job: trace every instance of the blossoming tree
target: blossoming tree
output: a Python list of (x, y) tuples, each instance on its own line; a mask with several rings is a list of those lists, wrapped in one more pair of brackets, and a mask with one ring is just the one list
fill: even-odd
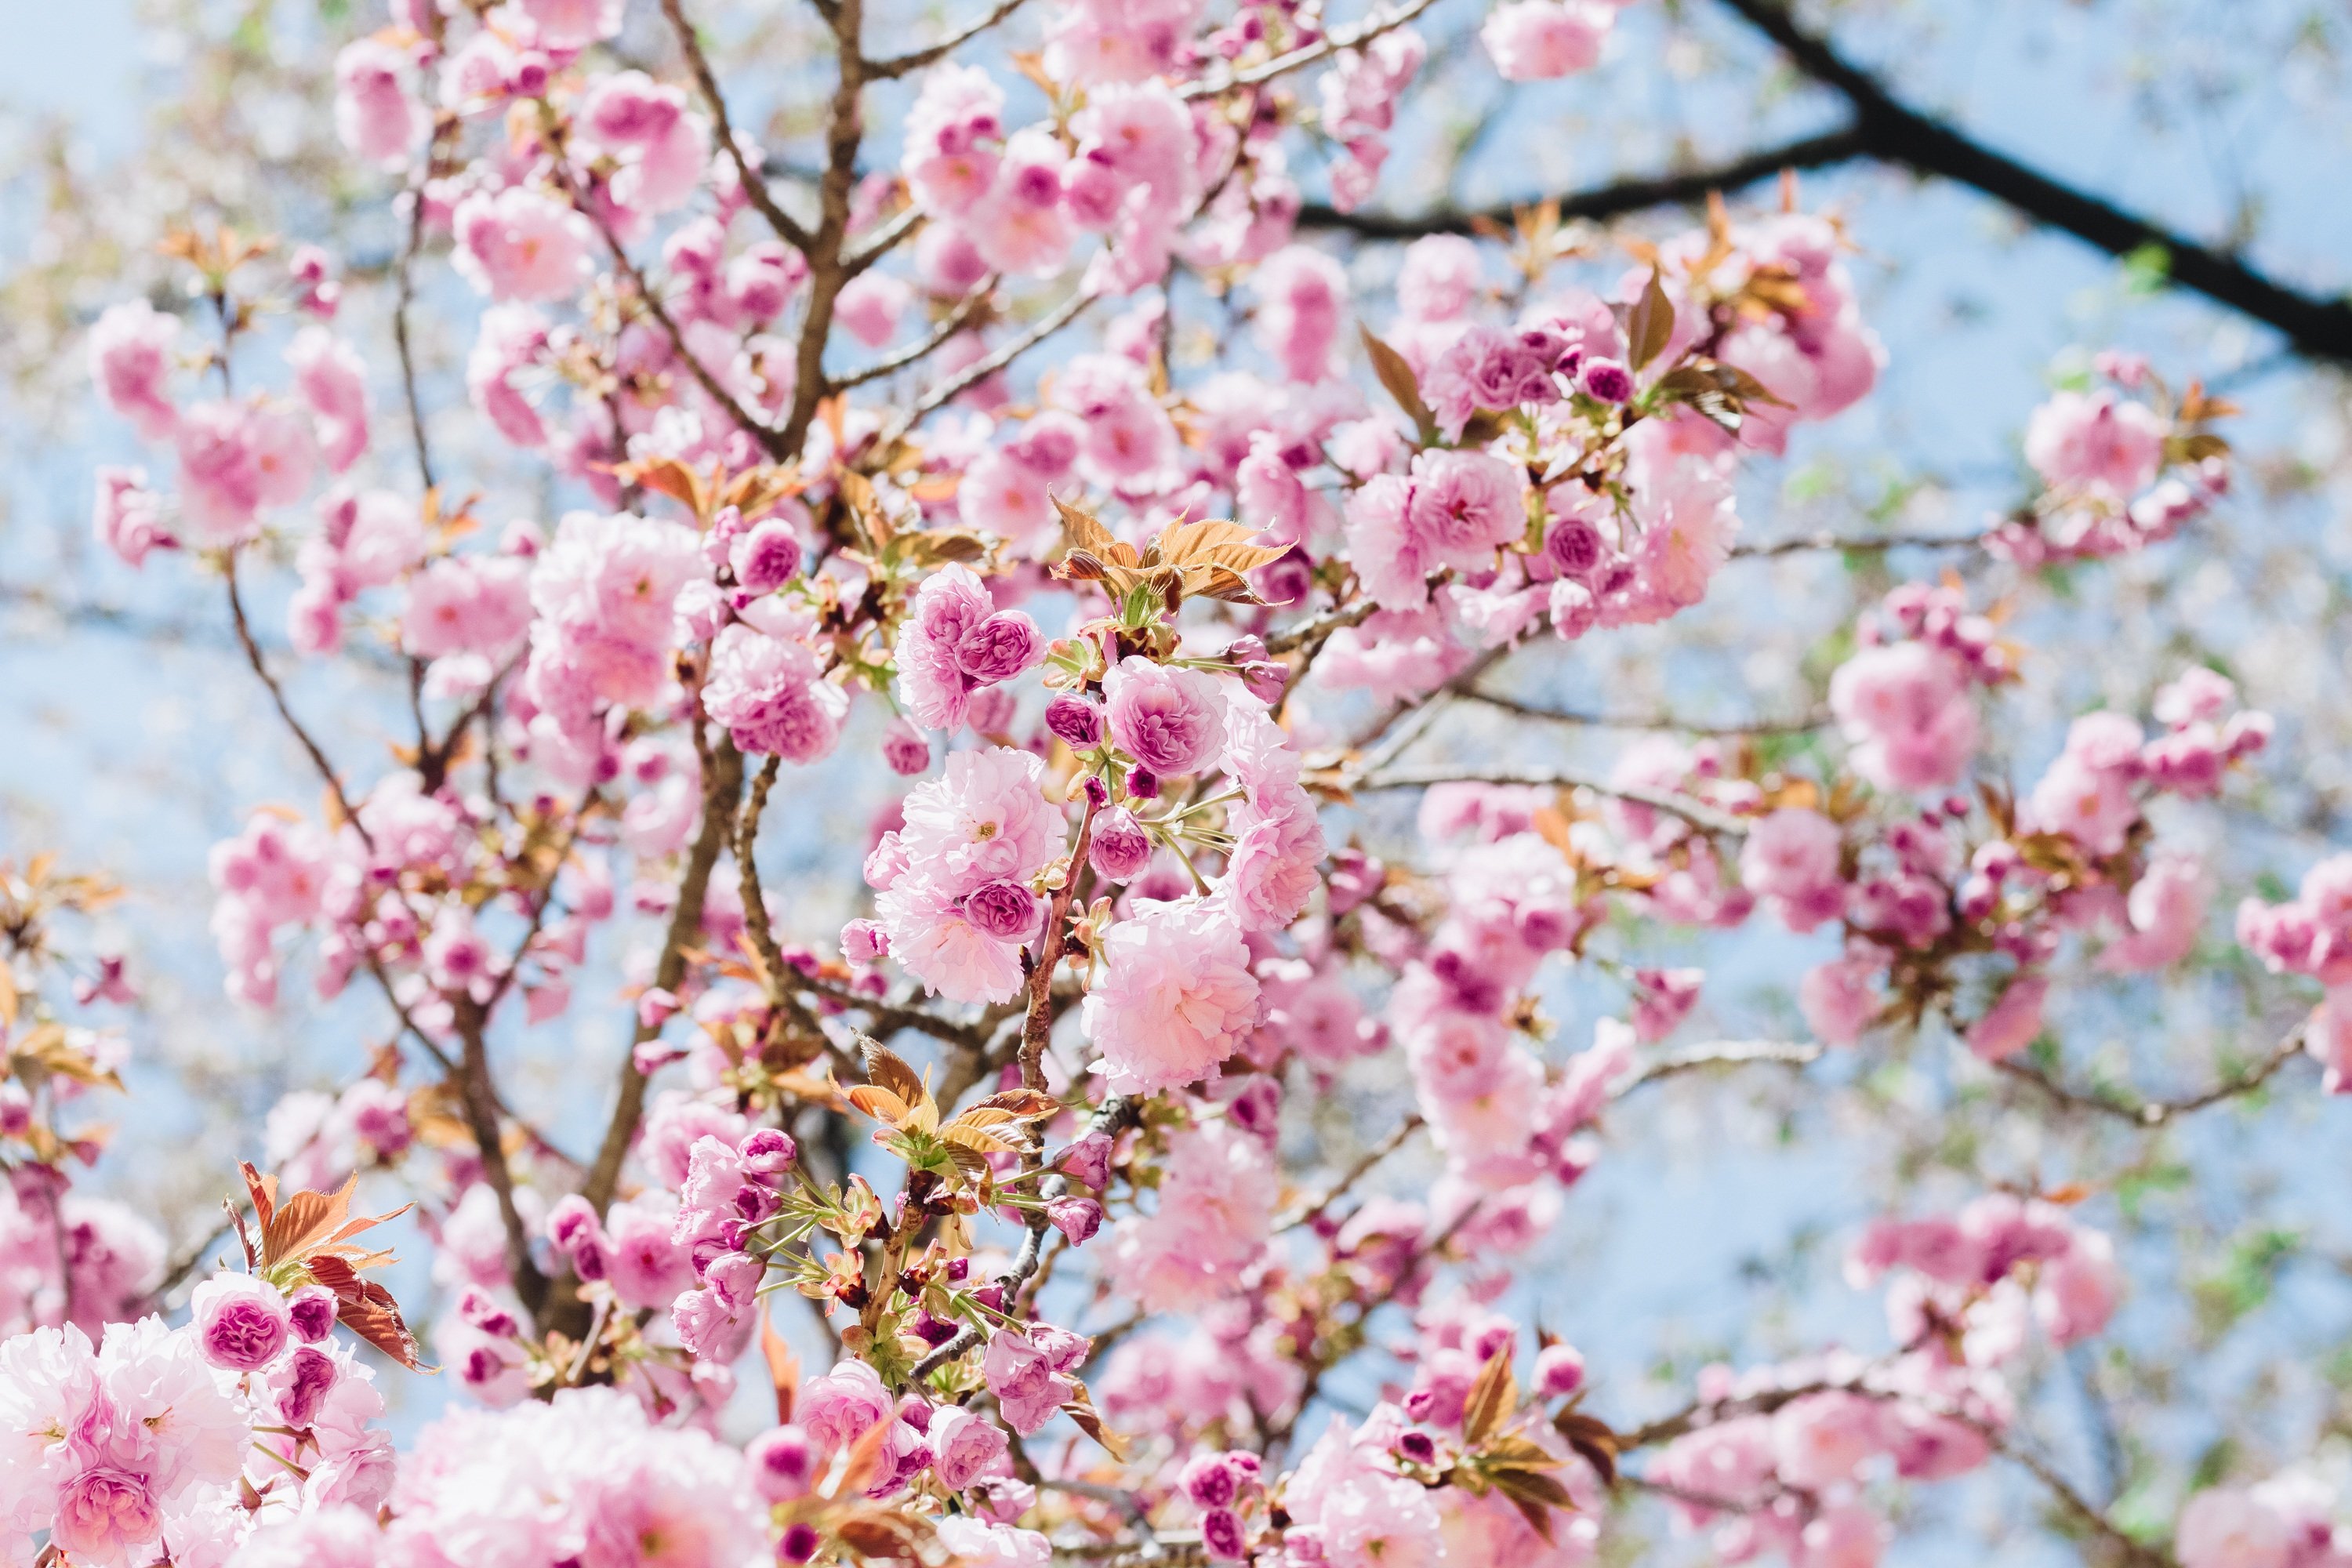
[[(1869, 396), (1888, 354), (1848, 279), (1849, 234), (1801, 201), (1727, 203), (1655, 245), (1563, 225), (1557, 203), (1468, 233), (1388, 234), (1363, 216), (1428, 52), (1423, 0), (1329, 16), (1313, 1), (1006, 0), (924, 36), (855, 0), (812, 0), (822, 94), (756, 128), (740, 96), (763, 62), (703, 31), (689, 0), (398, 1), (336, 55), (331, 120), (349, 178), (394, 238), (380, 264), (203, 219), (158, 234), (174, 291), (111, 303), (87, 335), (95, 388), (151, 456), (96, 473), (96, 534), (128, 567), (201, 583), (316, 786), (212, 847), (213, 930), (230, 996), (363, 993), (376, 1026), (362, 1072), (282, 1100), (247, 1164), (218, 1173), (226, 1223), (184, 1252), (86, 1181), (122, 1063), (94, 1020), (136, 996), (136, 968), (78, 945), (111, 886), (42, 856), (1, 882), (0, 1547), (43, 1566), (1194, 1563), (1318, 1568), (1580, 1564), (1671, 1531), (1726, 1560), (1868, 1568), (1939, 1485), (2011, 1470), (2088, 1562), (2292, 1568), (2352, 1563), (2314, 1476), (2228, 1473), (2154, 1517), (2075, 1482), (2034, 1434), (2051, 1370), (2102, 1341), (2132, 1284), (2106, 1212), (2148, 1188), (2150, 1142), (2200, 1117), (2352, 1088), (2352, 856), (2315, 858), (2298, 889), (2244, 888), (2224, 961), (2207, 839), (2272, 765), (2273, 722), (2204, 662), (2142, 671), (2142, 705), (2081, 712), (2046, 767), (2012, 782), (1995, 744), (2036, 647), (2013, 627), (2035, 595), (2193, 530), (2231, 493), (2230, 404), (2128, 353), (2109, 353), (2028, 414), (2015, 503), (1972, 533), (1742, 542), (1742, 470)], [(1529, 1283), (1632, 1100), (1664, 1080), (1852, 1074), (1938, 1052), (1952, 1094), (2086, 1133), (2069, 1159), (1839, 1237), (1852, 1287), (1884, 1299), (1877, 1336), (1654, 1382), (1580, 1354), (1577, 1300)], [(1723, 724), (1532, 708), (1494, 683), (1506, 659), (1638, 637), (1706, 604), (1732, 557), (1907, 546), (1966, 557), (1971, 570), (1890, 582), (1822, 660), (1820, 712)], [(2233, 961), (2248, 978), (2233, 1035), (2179, 1085), (2095, 1072), (2067, 1026), (2081, 996)], [(1614, 0), (1501, 0), (1472, 29), (1482, 71), (1531, 82), (1591, 69), (1620, 21)], [(407, 727), (388, 752), (337, 747), (288, 674), (340, 660), (394, 671)], [(629, 1020), (583, 1127), (517, 1081), (562, 1020), (602, 1007)], [(1793, 954), (1794, 1016), (1738, 1024), (1675, 944), (1708, 932)], [(779, 826), (844, 789), (871, 828), (854, 889), (778, 870)], [(1495, 718), (1612, 729), (1603, 764), (1499, 761)], [(448, 1407), (395, 1444), (386, 1394), (436, 1376)], [(428, 321), (466, 338), (462, 395), (419, 371)], [(1737, 5), (1865, 110), (1777, 5)], [(395, 1298), (391, 1236), (434, 1254), (425, 1297)], [(1612, 997), (1571, 1029), (1544, 1005), (1565, 974)]]

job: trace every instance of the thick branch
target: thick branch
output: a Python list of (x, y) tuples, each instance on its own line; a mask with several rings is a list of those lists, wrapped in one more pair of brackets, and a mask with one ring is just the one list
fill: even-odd
[[(677, 897), (653, 978), (654, 986), (675, 993), (685, 974), (688, 951), (700, 927), (711, 872), (734, 821), (742, 782), (741, 755), (722, 734), (703, 756), (703, 795), (700, 825), (679, 884)], [(601, 1212), (613, 1196), (623, 1163), (642, 1116), (646, 1081), (635, 1062), (635, 1046), (651, 1039), (659, 1027), (640, 1024), (634, 1036), (633, 1047), (622, 1065), (619, 1099), (583, 1192), (592, 1205)]]
[[(1736, 191), (1778, 175), (1783, 170), (1820, 168), (1843, 163), (1865, 154), (1865, 140), (1859, 130), (1850, 127), (1748, 153), (1722, 163), (1678, 174), (1625, 179), (1554, 198), (1559, 219), (1598, 222), (1660, 207), (1699, 204), (1711, 193)], [(1485, 223), (1509, 228), (1518, 208), (1547, 198), (1532, 198), (1528, 202), (1493, 206), (1481, 211), (1454, 208), (1438, 209), (1412, 216), (1362, 211), (1344, 213), (1323, 204), (1305, 205), (1297, 220), (1299, 227), (1345, 231), (1373, 239), (1411, 239), (1435, 233), (1474, 234)]]
[(2210, 247), (2037, 172), (1976, 142), (1949, 124), (1901, 104), (1876, 78), (1843, 58), (1824, 37), (1801, 26), (1784, 0), (1722, 0), (1723, 4), (1778, 46), (1801, 72), (1846, 100), (1869, 155), (1977, 189), (2042, 225), (2064, 231), (2116, 258), (2159, 247), (2171, 280), (2274, 328), (2308, 357), (2352, 364), (2352, 308), (2341, 300), (2315, 299), (2276, 283), (2230, 253)]
[(663, 10), (677, 37), (680, 49), (711, 113), (718, 140), (732, 162), (746, 197), (781, 239), (805, 253), (812, 242), (808, 230), (778, 205), (767, 185), (764, 174), (747, 159), (731, 123), (725, 98), (694, 28), (683, 12), (682, 0), (663, 0)]

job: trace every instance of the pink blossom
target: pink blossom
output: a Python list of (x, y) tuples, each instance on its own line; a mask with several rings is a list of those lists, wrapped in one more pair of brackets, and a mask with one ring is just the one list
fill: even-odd
[(2001, 993), (2001, 998), (1969, 1028), (1969, 1048), (1981, 1060), (1995, 1064), (2030, 1046), (2042, 1029), (2042, 1006), (2052, 987), (2048, 975), (2018, 975)]
[(1112, 1092), (1150, 1092), (1197, 1081), (1233, 1054), (1257, 1016), (1258, 990), (1241, 936), (1227, 912), (1212, 901), (1193, 897), (1169, 902), (1144, 900), (1102, 939), (1103, 974), (1083, 1002), (1083, 1026), (1099, 1054)]
[(1780, 808), (1752, 825), (1741, 849), (1739, 866), (1743, 886), (1769, 902), (1774, 912), (1793, 931), (1807, 931), (1838, 913), (1843, 897), (1840, 876), (1841, 837), (1834, 822), (1811, 808)]
[[(1019, 993), (1025, 980), (1021, 963), (1021, 941), (996, 929), (968, 899), (952, 894), (938, 882), (911, 877), (898, 881), (878, 898), (876, 914), (892, 956), (931, 992), (959, 1002), (1004, 1002)], [(1017, 883), (992, 882), (970, 896), (977, 900), (991, 888), (1017, 889)]]
[(1615, 20), (1614, 7), (1601, 0), (1508, 0), (1489, 13), (1479, 36), (1499, 75), (1507, 80), (1537, 80), (1566, 76), (1593, 67)]
[(1251, 286), (1258, 303), (1254, 330), (1258, 343), (1277, 360), (1292, 381), (1314, 383), (1328, 374), (1348, 294), (1345, 272), (1335, 259), (1309, 247), (1294, 245), (1274, 254), (1254, 274)]
[(305, 327), (287, 350), (287, 361), (295, 372), (296, 385), (315, 418), (320, 453), (331, 473), (344, 473), (366, 448), (369, 441), (369, 402), (363, 363), (353, 350), (321, 325)]
[(147, 488), (145, 469), (101, 466), (95, 470), (97, 498), (93, 514), (93, 532), (100, 542), (128, 564), (140, 567), (150, 550), (176, 547), (177, 542), (162, 519), (162, 500)]
[(1202, 671), (1157, 664), (1139, 655), (1130, 655), (1109, 671), (1104, 679), (1108, 732), (1113, 742), (1153, 774), (1163, 777), (1196, 773), (1213, 765), (1221, 747), (1225, 695), (1215, 678)]
[(539, 41), (547, 47), (575, 50), (618, 35), (624, 17), (624, 0), (519, 0), (520, 8), (535, 28)]
[(289, 1341), (289, 1317), (286, 1301), (275, 1287), (254, 1276), (224, 1273), (213, 1276), (196, 1288), (191, 1302), (194, 1328), (202, 1354), (211, 1364), (233, 1372), (253, 1371), (274, 1360)]
[(336, 90), (334, 118), (338, 135), (347, 148), (366, 162), (388, 165), (404, 163), (425, 124), (425, 115), (403, 83), (408, 61), (401, 52), (376, 37), (362, 37), (342, 47), (335, 60)]
[(1428, 560), (1468, 571), (1491, 563), (1495, 550), (1518, 538), (1527, 528), (1524, 481), (1509, 464), (1485, 453), (1460, 449), (1438, 449), (1423, 452), (1414, 458), (1412, 496), (1407, 507), (1407, 521)]
[(589, 252), (594, 235), (588, 219), (566, 205), (531, 188), (516, 185), (496, 193), (476, 192), (458, 204), (451, 218), (457, 240), (456, 265), (477, 289), (499, 300), (547, 301), (569, 298), (585, 280), (590, 271)]
[(899, 696), (915, 720), (928, 727), (952, 731), (965, 723), (974, 694), (1031, 668), (1044, 658), (1045, 640), (1027, 614), (1016, 610), (998, 611), (980, 578), (960, 563), (949, 563), (926, 580), (913, 599), (895, 646)]
[(2100, 967), (2115, 971), (2145, 971), (2165, 967), (2189, 956), (2201, 932), (2212, 889), (2212, 879), (2199, 857), (2176, 849), (2157, 852), (2130, 892), (2126, 906), (2129, 929), (2100, 956)]
[(1964, 670), (1950, 654), (1920, 642), (1909, 641), (1862, 649), (1838, 669), (1831, 679), (1830, 704), (1853, 750), (1853, 765), (1870, 782), (1885, 789), (1923, 791), (1948, 788), (1965, 769), (1978, 744), (1979, 728)]
[(2055, 1344), (2067, 1345), (2100, 1332), (2113, 1317), (2122, 1290), (2123, 1278), (2112, 1240), (2103, 1233), (2080, 1226), (2073, 1228), (2067, 1251), (2043, 1267), (2032, 1295), (2036, 1317)]
[(941, 1483), (951, 1491), (961, 1491), (1007, 1450), (1008, 1441), (1003, 1431), (980, 1415), (960, 1406), (950, 1406), (933, 1415), (928, 1435), (934, 1456), (934, 1467)]
[(155, 310), (145, 300), (135, 300), (110, 306), (92, 326), (87, 343), (92, 380), (110, 407), (134, 425), (143, 438), (156, 442), (172, 437), (179, 417), (167, 392), (180, 326), (179, 318)]
[(2027, 427), (2025, 458), (2052, 488), (2067, 490), (2087, 490), (2127, 500), (2154, 480), (2161, 462), (2165, 427), (2160, 418), (2145, 405), (2120, 399), (2108, 390), (2088, 394), (2062, 390), (2034, 413)]
[(1854, 1044), (1879, 1006), (1874, 985), (1885, 964), (1870, 957), (1850, 954), (1818, 965), (1807, 973), (1799, 985), (1799, 1005), (1810, 1029), (1824, 1045), (1840, 1047)]
[(900, 842), (908, 865), (945, 897), (957, 898), (993, 880), (1025, 880), (1063, 849), (1065, 827), (1061, 814), (1043, 797), (1043, 762), (1034, 754), (1004, 746), (949, 755), (942, 775), (919, 785), (907, 797)]
[(472, 405), (484, 415), (508, 441), (527, 448), (541, 447), (549, 437), (541, 416), (517, 381), (547, 351), (549, 325), (545, 318), (528, 304), (500, 304), (485, 310), (467, 367), (467, 384)]
[(1045, 1424), (1075, 1392), (1074, 1384), (1058, 1374), (1066, 1368), (1056, 1363), (1056, 1358), (1027, 1334), (1015, 1330), (1000, 1330), (991, 1336), (982, 1362), (983, 1375), (1005, 1419), (1015, 1432), (1027, 1436)]
[(499, 660), (509, 657), (520, 647), (531, 620), (529, 563), (509, 557), (448, 556), (432, 562), (410, 579), (408, 604), (402, 620), (402, 645), (405, 650), (429, 659), (461, 653), (481, 654)]
[(1483, 267), (1478, 247), (1468, 238), (1454, 235), (1439, 235), (1419, 238), (1406, 248), (1396, 286), (1399, 309), (1411, 320), (1424, 321), (1450, 321), (1462, 315), (1477, 297), (1483, 281)]
[(772, 637), (738, 623), (722, 630), (711, 647), (711, 672), (704, 691), (705, 703), (714, 719), (728, 725), (735, 743), (745, 752), (777, 754), (797, 763), (814, 763), (831, 752), (850, 702), (845, 689), (822, 679), (817, 656), (804, 644), (793, 638)]
[(2209, 1488), (2195, 1494), (2181, 1513), (2176, 1534), (2176, 1550), (2183, 1568), (2289, 1568), (2296, 1562), (2295, 1542), (2288, 1520), (2256, 1495), (2243, 1489), (2224, 1486)]

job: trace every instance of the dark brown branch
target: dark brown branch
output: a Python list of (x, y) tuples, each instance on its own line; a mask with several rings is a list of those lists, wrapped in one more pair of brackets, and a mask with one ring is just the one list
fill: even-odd
[[(1598, 222), (1665, 206), (1698, 205), (1712, 192), (1731, 193), (1776, 176), (1783, 170), (1812, 169), (1842, 163), (1864, 155), (1867, 150), (1862, 132), (1852, 127), (1759, 150), (1716, 165), (1675, 174), (1622, 180), (1556, 197), (1559, 219)], [(1435, 233), (1474, 233), (1485, 222), (1510, 228), (1517, 209), (1547, 198), (1537, 197), (1522, 203), (1493, 206), (1483, 210), (1441, 209), (1414, 216), (1360, 211), (1345, 214), (1323, 204), (1304, 206), (1297, 220), (1299, 227), (1343, 231), (1375, 239), (1410, 239)]]
[[(653, 986), (675, 993), (685, 974), (688, 951), (699, 930), (710, 876), (732, 826), (742, 784), (741, 756), (723, 734), (714, 744), (702, 747), (703, 793), (701, 822), (688, 857), (652, 982)], [(583, 1191), (591, 1205), (601, 1212), (611, 1199), (643, 1110), (646, 1080), (635, 1063), (635, 1046), (649, 1041), (658, 1030), (642, 1024), (634, 1031), (632, 1048), (622, 1066), (619, 1099)], [(698, 744), (702, 734), (699, 716), (693, 721)]]
[(1742, 819), (1686, 795), (1632, 785), (1614, 784), (1603, 779), (1566, 769), (1524, 769), (1440, 765), (1425, 768), (1388, 770), (1373, 773), (1354, 785), (1359, 791), (1424, 787), (1437, 784), (1461, 782), (1540, 787), (1580, 788), (1674, 815), (1704, 830), (1729, 837), (1745, 836), (1748, 824)]
[(2195, 241), (1992, 151), (1951, 125), (1904, 105), (1874, 76), (1843, 58), (1824, 37), (1801, 26), (1784, 0), (1721, 0), (1725, 5), (1773, 42), (1802, 73), (1846, 100), (1869, 156), (1969, 186), (2050, 227), (2069, 233), (2111, 256), (2122, 257), (2157, 247), (2164, 253), (2168, 279), (2274, 328), (2307, 357), (2352, 365), (2352, 308), (2340, 299), (2319, 299), (2287, 288), (2256, 271), (2238, 257)]
[(2013, 1058), (1993, 1063), (1997, 1071), (2028, 1084), (2065, 1110), (2105, 1116), (2142, 1129), (2158, 1128), (2176, 1119), (2256, 1091), (2305, 1050), (2305, 1030), (2300, 1026), (2289, 1033), (2263, 1060), (2249, 1069), (2225, 1078), (2198, 1092), (2169, 1100), (2138, 1100), (2102, 1086), (2086, 1089), (2072, 1088), (2032, 1064)]
[(250, 668), (261, 681), (285, 725), (306, 752), (327, 787), (343, 820), (350, 824), (371, 851), (374, 847), (366, 827), (359, 821), (345, 793), (338, 773), (325, 752), (293, 713), (280, 683), (270, 672), (251, 628), (242, 603), (237, 576), (237, 558), (233, 550), (226, 557), (224, 567), (234, 630)]
[(935, 44), (895, 57), (871, 62), (868, 74), (876, 79), (895, 79), (933, 64), (971, 40), (1002, 24), (1024, 5), (1026, 0), (999, 0), (989, 13)]
[(1792, 536), (1785, 539), (1736, 545), (1729, 553), (1733, 559), (1769, 558), (1814, 552), (1885, 552), (1907, 548), (1934, 549), (1974, 549), (1983, 544), (1988, 530), (1963, 534), (1925, 534), (1843, 535), (1826, 531)]
[(1767, 734), (1801, 733), (1822, 728), (1834, 721), (1823, 711), (1791, 719), (1724, 722), (1686, 720), (1672, 714), (1601, 714), (1549, 709), (1485, 690), (1469, 690), (1459, 693), (1465, 699), (1528, 719), (1602, 729), (1675, 731), (1689, 734), (1728, 737)]
[(694, 28), (683, 12), (682, 0), (663, 0), (662, 8), (678, 39), (680, 49), (712, 116), (717, 138), (735, 167), (743, 193), (778, 237), (804, 253), (811, 246), (811, 237), (805, 227), (782, 209), (768, 188), (764, 174), (749, 162), (736, 136), (722, 91)]
[(957, 302), (925, 338), (861, 368), (829, 379), (829, 386), (835, 392), (861, 386), (914, 364), (935, 353), (966, 327), (989, 300), (999, 279), (993, 274), (984, 279)]

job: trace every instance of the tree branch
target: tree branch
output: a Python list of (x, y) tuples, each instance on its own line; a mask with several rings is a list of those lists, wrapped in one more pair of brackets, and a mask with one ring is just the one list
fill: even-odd
[(999, 0), (986, 15), (953, 33), (940, 42), (895, 57), (871, 62), (868, 74), (875, 79), (892, 79), (935, 63), (968, 42), (1002, 24), (1024, 5), (1026, 0)]
[(1540, 787), (1578, 788), (1669, 813), (1706, 831), (1731, 837), (1744, 837), (1748, 826), (1746, 821), (1691, 797), (1634, 785), (1622, 785), (1568, 769), (1482, 768), (1465, 765), (1440, 765), (1423, 768), (1396, 769), (1377, 773), (1354, 785), (1359, 790), (1425, 787), (1438, 784), (1460, 782)]
[(1957, 128), (1900, 103), (1876, 78), (1843, 58), (1824, 37), (1801, 26), (1785, 0), (1721, 0), (1722, 4), (1778, 46), (1801, 72), (1845, 99), (1869, 156), (1969, 186), (2010, 206), (2035, 222), (2068, 233), (2116, 258), (2159, 247), (2171, 280), (2276, 329), (2307, 357), (2352, 365), (2352, 305), (2296, 292), (2257, 272), (2234, 255), (2210, 247), (2058, 181), (1975, 142)]
[(1776, 176), (1784, 170), (1821, 168), (1851, 161), (1866, 153), (1865, 139), (1857, 128), (1849, 128), (1806, 137), (1742, 155), (1722, 163), (1676, 174), (1624, 179), (1553, 198), (1537, 197), (1479, 210), (1444, 208), (1411, 216), (1360, 211), (1344, 213), (1327, 205), (1311, 204), (1301, 208), (1297, 226), (1302, 228), (1343, 231), (1369, 238), (1406, 240), (1437, 233), (1474, 234), (1486, 223), (1509, 228), (1518, 209), (1547, 200), (1556, 201), (1559, 219), (1598, 222), (1660, 207), (1699, 204), (1711, 193), (1736, 191)]

